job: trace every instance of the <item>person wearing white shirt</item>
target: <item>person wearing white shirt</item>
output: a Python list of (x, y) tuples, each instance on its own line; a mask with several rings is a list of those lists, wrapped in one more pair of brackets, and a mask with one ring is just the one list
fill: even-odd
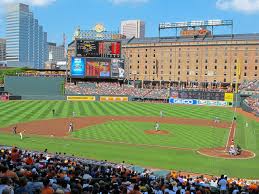
[(226, 176), (224, 179), (224, 175), (221, 175), (221, 177), (218, 182), (218, 184), (220, 188), (220, 194), (226, 194), (227, 188), (227, 183)]

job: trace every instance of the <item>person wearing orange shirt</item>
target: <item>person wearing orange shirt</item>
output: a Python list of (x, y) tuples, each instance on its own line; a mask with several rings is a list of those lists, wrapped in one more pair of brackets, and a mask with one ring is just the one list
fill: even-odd
[(41, 191), (42, 194), (53, 194), (54, 192), (53, 188), (49, 185), (49, 181), (50, 183), (49, 179), (44, 179), (43, 182), (43, 186), (44, 186)]

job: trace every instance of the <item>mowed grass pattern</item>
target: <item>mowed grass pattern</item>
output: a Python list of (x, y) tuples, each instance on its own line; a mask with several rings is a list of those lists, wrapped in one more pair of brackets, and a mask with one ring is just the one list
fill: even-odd
[(135, 122), (117, 121), (112, 121), (107, 123), (88, 127), (75, 132), (72, 135), (73, 137), (92, 140), (107, 141), (124, 143), (137, 144), (143, 144), (161, 146), (171, 146), (175, 147), (184, 148), (196, 149), (204, 147), (217, 147), (225, 145), (227, 138), (229, 130), (228, 129), (224, 129), (209, 127), (204, 127), (187, 125), (165, 124), (160, 124), (160, 129), (168, 131), (170, 133), (167, 135), (155, 135), (145, 134), (144, 131), (147, 130), (154, 129), (154, 123)]
[(104, 116), (108, 115), (121, 116), (159, 116), (160, 110), (163, 111), (165, 116), (185, 118), (190, 118), (213, 119), (217, 116), (223, 120), (230, 121), (232, 117), (232, 111), (226, 108), (208, 107), (201, 106), (193, 108), (193, 106), (181, 106), (165, 104), (155, 104), (143, 103), (125, 102), (121, 103), (117, 102), (83, 102), (53, 101), (11, 101), (7, 102), (0, 102), (0, 127), (2, 127), (21, 122), (31, 121), (34, 120), (49, 119), (53, 118), (52, 111), (50, 110), (55, 109), (56, 113), (55, 118), (60, 118), (71, 117), (74, 111), (77, 116)]
[[(100, 125), (94, 126), (95, 130), (83, 133), (86, 130), (80, 131), (82, 138), (77, 140), (69, 139), (40, 137), (36, 136), (26, 136), (24, 140), (20, 141), (19, 136), (14, 136), (10, 134), (0, 133), (0, 144), (13, 146), (14, 145), (25, 149), (42, 150), (46, 148), (51, 152), (62, 152), (88, 158), (118, 162), (125, 161), (126, 163), (158, 168), (165, 169), (173, 169), (191, 172), (205, 173), (218, 175), (223, 174), (230, 176), (258, 179), (259, 171), (258, 165), (259, 161), (259, 123), (255, 121), (238, 114), (237, 117), (237, 128), (235, 138), (235, 142), (239, 144), (242, 148), (251, 150), (257, 154), (255, 158), (248, 160), (230, 160), (211, 158), (197, 154), (196, 149), (201, 145), (209, 147), (213, 147), (220, 144), (225, 141), (226, 135), (223, 128), (213, 132), (213, 129), (200, 129), (198, 133), (190, 127), (183, 125), (174, 127), (172, 135), (175, 140), (175, 144), (182, 146), (186, 143), (178, 138), (189, 139), (189, 144), (196, 150), (186, 150), (164, 149), (160, 147), (136, 146), (130, 146), (126, 144), (116, 144), (116, 141), (122, 137), (126, 140), (131, 142), (138, 141), (157, 144), (167, 144), (174, 145), (171, 138), (164, 142), (163, 139), (155, 139), (149, 140), (154, 136), (140, 136), (139, 130), (143, 130), (146, 128), (153, 127), (153, 124), (143, 122), (143, 126), (138, 126), (134, 123), (127, 123), (126, 127), (123, 122), (109, 123), (112, 133), (109, 132), (109, 127)], [(160, 109), (164, 111), (165, 116), (169, 116), (183, 118), (193, 118), (212, 119), (217, 116), (223, 120), (230, 121), (233, 117), (233, 113), (232, 109), (200, 106), (180, 106), (165, 104), (136, 103), (132, 102), (125, 103), (81, 102), (53, 101), (10, 101), (8, 102), (0, 102), (0, 127), (2, 127), (21, 122), (26, 122), (34, 120), (48, 119), (52, 119), (52, 109), (56, 109), (56, 114), (55, 118), (71, 117), (73, 111), (79, 116), (101, 116), (107, 115), (140, 116), (159, 116)], [(88, 141), (87, 137), (106, 139), (107, 135), (113, 143)], [(125, 130), (132, 125), (133, 131), (130, 138), (119, 130), (119, 126), (124, 126), (123, 130)], [(245, 127), (246, 120), (249, 124), (249, 127)], [(107, 134), (103, 136), (104, 129)], [(202, 131), (206, 136), (201, 135)], [(103, 130), (99, 128), (103, 126)], [(99, 132), (99, 136), (95, 135)], [(142, 129), (138, 128), (145, 127)], [(186, 128), (186, 130), (181, 129)]]

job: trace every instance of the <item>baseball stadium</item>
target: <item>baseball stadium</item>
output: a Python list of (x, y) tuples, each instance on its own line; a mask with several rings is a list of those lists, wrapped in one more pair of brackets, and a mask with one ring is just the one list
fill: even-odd
[[(233, 190), (238, 188), (243, 191), (258, 191), (256, 180), (259, 180), (259, 112), (258, 99), (259, 83), (256, 69), (247, 72), (255, 76), (244, 76), (246, 58), (256, 54), (259, 47), (259, 36), (242, 35), (219, 36), (206, 33), (191, 35), (192, 31), (184, 34), (176, 40), (158, 37), (162, 42), (153, 39), (111, 40), (96, 40), (79, 37), (69, 44), (68, 70), (48, 69), (6, 68), (0, 69), (0, 79), (2, 83), (0, 90), (0, 145), (1, 149), (0, 160), (9, 166), (0, 165), (0, 176), (10, 170), (18, 173), (11, 178), (15, 179), (23, 173), (31, 182), (46, 177), (56, 181), (62, 178), (71, 183), (72, 191), (67, 193), (105, 193), (106, 186), (115, 190), (125, 189), (124, 185), (128, 186), (138, 182), (142, 193), (155, 193), (163, 188), (177, 187), (204, 191), (209, 188), (210, 192), (219, 193), (213, 185), (221, 174), (231, 179), (228, 185), (233, 185)], [(169, 67), (171, 62), (161, 62), (159, 53), (155, 59), (155, 69), (151, 63), (149, 74), (139, 72), (147, 63), (134, 63), (137, 50), (145, 50), (164, 49), (166, 55), (170, 56), (170, 50), (174, 49), (184, 55), (192, 49), (200, 48), (198, 59), (207, 55), (202, 49), (228, 48), (228, 55), (235, 55), (237, 44), (241, 48), (236, 57), (238, 62), (228, 63), (230, 73), (225, 77), (218, 73), (219, 77), (209, 73), (204, 76), (199, 76), (198, 72), (205, 72), (207, 68), (190, 59), (190, 77), (186, 78), (184, 68), (165, 75), (160, 79), (161, 69)], [(187, 186), (182, 183), (193, 179), (192, 185)], [(226, 59), (219, 54), (218, 63)], [(197, 66), (204, 68), (193, 74)], [(239, 45), (239, 41), (247, 38), (248, 41)], [(217, 45), (220, 40), (225, 40), (224, 44)], [(172, 185), (163, 182), (171, 179)], [(249, 46), (249, 51), (241, 49)], [(132, 59), (127, 59), (129, 55), (134, 55)], [(215, 66), (214, 61), (207, 66)], [(140, 51), (140, 58), (145, 55)], [(224, 71), (220, 66), (217, 71)]]

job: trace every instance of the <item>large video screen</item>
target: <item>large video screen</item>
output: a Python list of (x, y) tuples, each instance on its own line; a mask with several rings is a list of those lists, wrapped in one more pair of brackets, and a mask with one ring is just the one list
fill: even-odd
[(85, 62), (84, 58), (74, 58), (73, 56), (71, 64), (71, 76), (76, 77), (85, 77)]
[(117, 41), (101, 41), (81, 40), (77, 40), (76, 43), (76, 49), (77, 57), (90, 57), (113, 58), (120, 58), (121, 56), (121, 42)]
[(111, 59), (111, 77), (116, 78), (124, 78), (125, 76), (124, 61), (123, 59)]
[(80, 77), (107, 78), (115, 78), (122, 79), (125, 77), (124, 64), (124, 60), (120, 59), (97, 58), (84, 58), (74, 57), (76, 58), (72, 58), (71, 69), (71, 76), (74, 77)]

